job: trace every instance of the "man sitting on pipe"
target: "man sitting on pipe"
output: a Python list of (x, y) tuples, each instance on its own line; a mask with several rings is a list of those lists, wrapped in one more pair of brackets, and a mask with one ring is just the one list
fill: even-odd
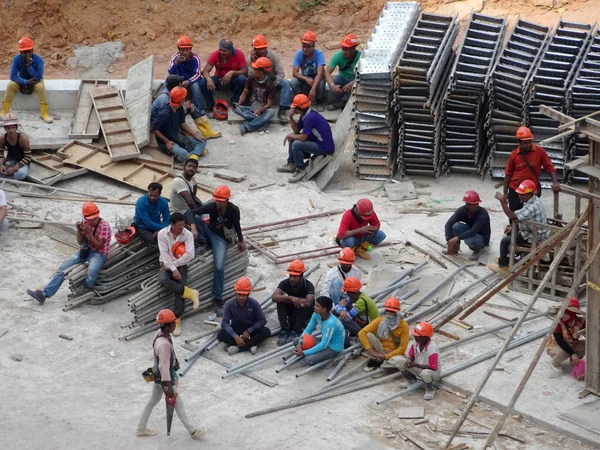
[(217, 336), (218, 340), (225, 343), (229, 355), (233, 355), (241, 351), (250, 349), (252, 355), (256, 354), (259, 345), (272, 334), (266, 326), (267, 321), (265, 316), (258, 301), (249, 296), (252, 289), (252, 284), (248, 278), (242, 277), (235, 283), (234, 287), (235, 297), (227, 301), (224, 306), (223, 313), (223, 318), (221, 324), (222, 329), (218, 332)]
[[(293, 353), (299, 357), (305, 356), (304, 361), (311, 366), (326, 360), (336, 357), (344, 348), (345, 330), (342, 324), (331, 312), (333, 302), (329, 297), (321, 296), (316, 299), (314, 308), (314, 312), (309, 323), (301, 336), (294, 339), (294, 346)], [(319, 342), (315, 341), (311, 334), (315, 329), (318, 323), (322, 335)], [(307, 347), (305, 340), (311, 342)], [(315, 342), (313, 347), (311, 341)]]
[(359, 258), (368, 260), (371, 259), (369, 252), (372, 246), (376, 246), (384, 240), (386, 236), (384, 232), (380, 230), (380, 222), (373, 208), (373, 203), (368, 199), (364, 198), (358, 200), (354, 206), (343, 214), (336, 239), (336, 243), (342, 247), (351, 247)]
[(168, 226), (170, 221), (169, 202), (161, 195), (163, 187), (160, 183), (152, 182), (148, 185), (147, 194), (141, 197), (136, 201), (134, 219), (134, 224), (137, 236), (151, 247), (158, 249), (157, 237), (160, 230)]
[[(552, 339), (548, 342), (546, 349), (548, 354), (552, 359), (551, 368), (558, 373), (563, 373), (562, 363), (569, 360), (575, 367), (585, 355), (585, 340), (580, 339), (580, 335), (579, 331), (586, 329), (585, 312), (580, 309), (580, 304), (578, 298), (572, 298), (560, 321), (554, 331)], [(580, 318), (578, 315), (585, 316)]]
[(481, 200), (477, 192), (471, 190), (466, 192), (463, 198), (464, 206), (458, 208), (445, 224), (445, 234), (447, 245), (447, 254), (457, 254), (460, 250), (460, 244), (462, 240), (471, 249), (472, 253), (468, 259), (472, 261), (477, 261), (481, 255), (485, 252), (489, 245), (491, 231), (489, 214), (486, 209), (479, 206)]
[(344, 280), (342, 291), (348, 296), (341, 299), (339, 303), (334, 306), (334, 314), (339, 317), (344, 327), (351, 336), (357, 336), (360, 330), (379, 317), (379, 312), (376, 303), (367, 295), (363, 292), (361, 292), (362, 284), (357, 278), (349, 277)]
[(345, 278), (353, 277), (361, 281), (361, 273), (353, 264), (355, 260), (355, 255), (353, 249), (346, 247), (339, 252), (338, 257), (339, 265), (330, 269), (326, 274), (320, 291), (320, 295), (329, 297), (333, 300), (334, 305), (338, 305), (342, 296), (342, 289)]

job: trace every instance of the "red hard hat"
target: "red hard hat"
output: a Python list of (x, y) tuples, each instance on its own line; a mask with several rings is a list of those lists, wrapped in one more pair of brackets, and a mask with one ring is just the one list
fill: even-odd
[(301, 346), (302, 350), (307, 350), (315, 346), (316, 344), (315, 338), (310, 334), (304, 334), (302, 337), (302, 342)]
[(177, 47), (180, 48), (192, 48), (193, 45), (190, 37), (184, 35), (179, 38), (177, 42)]
[(348, 48), (355, 47), (359, 45), (359, 41), (358, 37), (354, 34), (347, 34), (341, 42), (340, 45), (342, 47), (346, 47)]
[(294, 95), (293, 101), (291, 105), (291, 109), (296, 108), (304, 109), (310, 107), (311, 103), (310, 99), (305, 95), (303, 94), (299, 94), (295, 96)]
[(242, 277), (235, 283), (234, 288), (235, 293), (239, 294), (248, 295), (252, 290), (252, 285), (251, 281), (247, 278), (246, 277)]
[(476, 191), (470, 190), (465, 193), (463, 198), (463, 202), (469, 204), (477, 204), (481, 203), (481, 200), (478, 193)]
[(85, 202), (82, 208), (82, 214), (84, 218), (89, 220), (97, 218), (100, 214), (99, 209), (95, 203), (91, 202)]
[(171, 249), (171, 252), (175, 259), (179, 259), (181, 257), (186, 253), (186, 250), (185, 243), (180, 241), (179, 242), (175, 242)]
[(257, 34), (254, 38), (252, 42), (252, 47), (255, 48), (267, 48), (268, 46), (268, 42), (265, 36), (261, 34)]
[(398, 312), (400, 311), (401, 307), (399, 299), (395, 297), (389, 297), (384, 303), (384, 309), (389, 311)]
[(3, 117), (3, 126), (13, 126), (11, 125), (18, 126), (19, 124), (18, 118), (15, 112), (9, 112), (8, 114)]
[(519, 140), (524, 141), (533, 140), (534, 137), (531, 131), (528, 127), (522, 126), (517, 129), (516, 134), (516, 138)]
[(34, 47), (34, 43), (32, 39), (26, 36), (23, 36), (18, 42), (18, 50), (21, 51), (25, 51), (32, 50)]
[(230, 189), (227, 185), (220, 185), (214, 190), (213, 195), (213, 199), (217, 201), (227, 201), (230, 197), (231, 194)]
[(261, 57), (256, 60), (256, 61), (251, 63), (251, 66), (256, 69), (262, 69), (266, 71), (266, 72), (270, 72), (272, 67), (271, 61), (267, 58), (265, 57)]
[(579, 314), (583, 314), (583, 312), (580, 308), (580, 303), (578, 299), (574, 297), (570, 299), (568, 306), (566, 309), (572, 312), (578, 313)]
[(116, 240), (119, 244), (124, 245), (130, 242), (134, 239), (136, 231), (135, 227), (131, 226), (128, 227), (122, 230), (116, 232), (114, 236)]
[(156, 323), (159, 324), (171, 323), (176, 321), (176, 317), (174, 313), (174, 312), (169, 309), (163, 309), (158, 312), (156, 320)]
[(345, 247), (339, 252), (338, 257), (338, 261), (342, 264), (353, 264), (356, 258), (355, 255), (354, 251), (349, 247)]
[(303, 274), (306, 270), (306, 268), (304, 264), (301, 260), (297, 259), (292, 261), (289, 265), (287, 270), (288, 274), (298, 276)]
[(529, 193), (534, 192), (537, 190), (537, 186), (535, 182), (531, 180), (524, 180), (515, 190), (516, 193), (521, 194), (525, 194)]
[(369, 199), (363, 198), (364, 199), (359, 199), (356, 204), (356, 208), (359, 215), (365, 220), (367, 220), (371, 218), (373, 214), (373, 205), (371, 201)]
[(433, 335), (433, 329), (432, 325), (428, 322), (421, 322), (413, 328), (412, 333), (415, 336), (421, 336), (432, 337)]
[(228, 118), (228, 111), (229, 107), (227, 102), (226, 101), (221, 99), (217, 99), (213, 107), (213, 114), (216, 120), (227, 120)]
[(344, 281), (342, 291), (345, 292), (349, 292), (354, 293), (359, 292), (362, 287), (362, 285), (361, 281), (354, 277), (347, 277)]
[(317, 36), (314, 32), (309, 30), (304, 33), (300, 41), (301, 43), (312, 44), (314, 45), (317, 41)]

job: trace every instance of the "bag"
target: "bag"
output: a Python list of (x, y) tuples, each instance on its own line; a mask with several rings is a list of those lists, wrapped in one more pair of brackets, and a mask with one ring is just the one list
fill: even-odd
[(155, 376), (154, 371), (152, 367), (151, 367), (142, 372), (142, 375), (144, 379), (147, 383), (151, 383), (151, 382), (155, 381)]
[[(80, 247), (79, 254), (79, 258), (83, 260), (87, 260), (90, 251), (90, 247), (89, 242), (85, 237)], [(92, 235), (95, 236), (96, 231), (102, 219), (100, 219), (94, 228)]]
[(33, 85), (27, 85), (29, 84), (21, 85), (20, 83), (19, 88), (19, 90), (21, 94), (27, 95), (31, 95), (33, 92)]

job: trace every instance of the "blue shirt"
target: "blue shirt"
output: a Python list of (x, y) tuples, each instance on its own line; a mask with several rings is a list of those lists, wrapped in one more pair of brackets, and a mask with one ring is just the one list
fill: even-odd
[(317, 74), (317, 70), (319, 66), (326, 66), (325, 57), (322, 51), (315, 49), (312, 57), (310, 60), (306, 58), (301, 50), (299, 50), (295, 53), (292, 65), (300, 68), (300, 73), (304, 76), (311, 78), (315, 78)]
[(330, 316), (327, 320), (323, 321), (320, 315), (314, 312), (303, 334), (310, 334), (314, 331), (317, 324), (319, 324), (322, 337), (320, 342), (310, 349), (304, 351), (305, 355), (313, 354), (323, 350), (328, 347), (337, 352), (341, 352), (344, 348), (345, 330), (339, 319), (332, 314)]
[(305, 116), (300, 118), (297, 123), (297, 126), (302, 129), (301, 134), (308, 136), (308, 141), (315, 142), (324, 153), (333, 153), (335, 150), (335, 146), (330, 125), (324, 117), (316, 111), (309, 108)]
[(10, 72), (10, 80), (21, 85), (27, 84), (28, 80), (32, 78), (39, 80), (43, 80), (44, 70), (44, 60), (39, 56), (33, 53), (32, 59), (32, 63), (28, 68), (26, 65), (25, 60), (20, 53), (15, 55), (12, 61)]
[[(167, 90), (166, 85), (153, 102), (151, 109), (151, 114), (157, 115), (160, 110), (168, 106), (170, 98), (168, 88)], [(195, 120), (201, 116), (199, 112), (194, 108), (194, 111), (190, 112), (186, 111), (186, 115), (188, 114)]]
[[(185, 108), (181, 105), (175, 112), (168, 102), (164, 106), (155, 108), (153, 107), (151, 111), (151, 131), (159, 131), (169, 140), (177, 143), (180, 132), (180, 125), (185, 122)], [(161, 139), (157, 139), (157, 143), (161, 149), (165, 149), (165, 144)]]
[(147, 194), (137, 199), (135, 207), (134, 224), (138, 227), (154, 232), (162, 229), (169, 225), (170, 215), (168, 201), (163, 197), (161, 195), (155, 203), (151, 203)]
[(203, 78), (201, 73), (202, 69), (201, 59), (199, 55), (195, 53), (191, 53), (190, 59), (178, 64), (177, 65), (176, 60), (180, 55), (178, 51), (171, 58), (168, 70), (169, 75), (179, 75), (185, 77), (183, 78), (191, 83), (193, 83), (198, 81)]
[(235, 297), (226, 302), (223, 309), (223, 317), (221, 325), (222, 329), (230, 336), (234, 338), (238, 336), (231, 326), (244, 326), (250, 334), (265, 326), (267, 321), (259, 303), (251, 297), (248, 297), (247, 301), (244, 307), (239, 307)]

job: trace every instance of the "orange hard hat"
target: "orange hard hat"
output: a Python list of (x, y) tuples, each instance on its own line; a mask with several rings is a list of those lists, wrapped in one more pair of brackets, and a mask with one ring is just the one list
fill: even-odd
[(365, 220), (367, 220), (371, 218), (373, 214), (373, 205), (371, 201), (369, 199), (363, 198), (364, 199), (359, 199), (356, 204), (356, 208), (359, 215)]
[(193, 45), (190, 37), (184, 35), (179, 38), (177, 42), (177, 47), (180, 48), (192, 48)]
[(537, 186), (535, 182), (531, 180), (524, 180), (524, 181), (520, 183), (518, 187), (514, 191), (518, 194), (525, 194), (529, 193), (534, 192), (537, 190)]
[(413, 336), (421, 336), (432, 337), (433, 335), (433, 329), (432, 325), (428, 322), (421, 322), (415, 326), (412, 331)]
[(116, 240), (119, 244), (124, 245), (130, 242), (134, 239), (136, 232), (136, 231), (135, 227), (131, 226), (128, 227), (122, 230), (118, 231), (114, 235)]
[(254, 38), (252, 42), (252, 47), (255, 48), (267, 48), (268, 46), (268, 42), (265, 36), (261, 34), (257, 34)]
[(304, 33), (301, 38), (300, 42), (303, 43), (310, 44), (314, 45), (317, 41), (317, 36), (314, 32), (309, 30)]
[(384, 309), (390, 311), (396, 312), (396, 313), (400, 311), (401, 307), (399, 299), (395, 297), (389, 297), (384, 303)]
[(315, 346), (316, 344), (315, 338), (310, 334), (304, 334), (301, 339), (302, 341), (301, 346), (302, 350), (307, 350)]
[(342, 290), (343, 292), (347, 292), (354, 293), (359, 292), (362, 287), (362, 285), (361, 281), (354, 277), (347, 277), (344, 281)]
[(250, 280), (246, 277), (242, 277), (235, 283), (234, 288), (235, 293), (239, 294), (248, 295), (252, 290), (252, 284)]
[(267, 58), (265, 57), (261, 57), (256, 60), (256, 61), (251, 63), (251, 66), (256, 69), (262, 69), (266, 71), (266, 72), (270, 72), (272, 67), (271, 61)]
[(358, 37), (354, 34), (347, 34), (343, 39), (340, 44), (341, 47), (349, 47), (347, 48), (355, 47), (359, 45), (359, 41)]
[(528, 127), (522, 126), (517, 129), (516, 133), (516, 137), (518, 140), (525, 141), (533, 140), (534, 137), (531, 131)]
[(179, 242), (175, 242), (171, 249), (171, 252), (175, 259), (179, 259), (181, 257), (186, 253), (186, 249), (185, 244), (184, 242), (178, 241)]
[(216, 120), (227, 120), (228, 116), (228, 111), (229, 107), (228, 103), (224, 100), (220, 99), (217, 99), (213, 107), (213, 114)]
[(179, 86), (175, 86), (170, 92), (170, 102), (168, 102), (172, 105), (170, 106), (177, 107), (183, 103), (187, 95), (187, 90), (183, 87)]
[(13, 112), (9, 112), (8, 114), (3, 117), (3, 126), (17, 126), (19, 125), (18, 116)]
[(469, 204), (477, 204), (481, 203), (481, 199), (476, 191), (470, 190), (465, 193), (463, 197), (463, 202)]
[(95, 203), (91, 202), (87, 202), (83, 204), (82, 210), (82, 214), (84, 218), (89, 220), (92, 219), (99, 217), (100, 213), (99, 209)]
[(21, 51), (25, 51), (32, 50), (34, 47), (34, 43), (32, 39), (26, 36), (23, 36), (18, 42), (18, 50)]
[(304, 264), (300, 259), (297, 259), (292, 261), (289, 265), (287, 270), (288, 274), (298, 276), (303, 274), (306, 270), (306, 268)]
[(159, 324), (171, 323), (176, 321), (176, 317), (174, 313), (174, 312), (169, 309), (163, 309), (158, 312), (156, 320), (156, 323)]
[(354, 263), (355, 259), (356, 259), (354, 251), (349, 247), (345, 247), (339, 252), (338, 257), (338, 261), (342, 264), (350, 264)]
[(297, 108), (304, 109), (310, 107), (311, 103), (310, 99), (305, 95), (303, 94), (299, 94), (295, 96), (294, 95), (293, 101), (291, 105), (291, 108)]
[(230, 188), (226, 185), (220, 185), (214, 190), (213, 195), (213, 199), (217, 201), (228, 201), (231, 195)]

